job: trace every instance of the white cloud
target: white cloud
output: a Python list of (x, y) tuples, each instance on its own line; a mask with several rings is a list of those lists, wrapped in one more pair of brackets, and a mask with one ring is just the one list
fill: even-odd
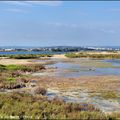
[(68, 27), (75, 28), (79, 28), (80, 26), (76, 24), (72, 24), (71, 22), (71, 24), (58, 22), (53, 22), (55, 23), (46, 23), (51, 26), (52, 24), (52, 26), (61, 27)]
[(116, 31), (111, 29), (110, 30), (104, 29), (99, 30), (105, 33), (109, 33), (112, 34), (116, 33)]
[(107, 12), (120, 12), (120, 8), (110, 8), (112, 9), (108, 9)]
[(40, 5), (55, 6), (58, 6), (62, 4), (62, 1), (25, 1), (28, 3)]
[(24, 1), (20, 2), (21, 1), (2, 1), (2, 3), (7, 4), (15, 5), (22, 6), (30, 6), (32, 5)]
[(26, 12), (24, 10), (20, 9), (15, 9), (12, 8), (8, 9), (4, 9), (4, 11), (11, 12), (23, 12), (21, 13)]
[(12, 4), (13, 5), (26, 6), (39, 5), (53, 6), (58, 6), (62, 4), (62, 1), (3, 1), (3, 3)]

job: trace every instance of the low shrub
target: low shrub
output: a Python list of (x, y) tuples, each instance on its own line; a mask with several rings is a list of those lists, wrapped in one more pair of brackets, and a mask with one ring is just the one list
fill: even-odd
[(18, 55), (11, 55), (5, 56), (13, 59), (34, 59), (42, 57), (52, 57), (52, 54), (20, 54)]
[(68, 53), (64, 55), (67, 57), (70, 58), (75, 58), (80, 57), (75, 53)]
[(2, 72), (6, 70), (6, 66), (1, 64), (0, 65), (0, 72)]
[(17, 81), (24, 83), (26, 83), (30, 82), (30, 79), (28, 78), (23, 77), (19, 77), (18, 79), (17, 77)]
[(16, 78), (10, 77), (9, 77), (4, 80), (8, 81), (16, 81)]
[(26, 72), (24, 71), (30, 71), (32, 70), (28, 67), (24, 65), (7, 65), (6, 68), (7, 70), (14, 71), (18, 70)]
[(105, 98), (106, 99), (113, 99), (120, 98), (120, 95), (119, 95), (112, 91), (107, 91), (102, 93), (98, 96)]
[[(21, 65), (16, 65), (12, 64), (14, 65), (5, 65), (7, 66), (3, 65), (0, 65), (0, 70), (1, 72), (6, 71), (12, 71), (12, 74), (19, 75), (22, 73), (19, 71), (26, 72), (35, 72), (46, 68), (42, 65), (38, 64)], [(13, 72), (14, 70), (14, 74)]]
[(117, 58), (115, 59), (120, 59), (120, 54), (116, 54), (118, 53), (114, 54), (115, 53), (108, 54), (101, 54), (103, 53), (98, 54), (94, 53), (95, 54), (83, 53), (85, 52), (81, 53), (69, 53), (65, 54), (66, 57), (71, 58), (80, 58), (84, 57), (85, 58), (89, 58), (102, 59), (112, 59)]
[[(0, 94), (0, 116), (7, 117), (14, 116), (12, 117), (16, 116), (17, 119), (23, 118), (24, 119), (45, 119), (83, 119), (88, 120), (99, 119), (103, 120), (116, 119), (120, 118), (120, 114), (110, 114), (112, 115), (102, 113), (102, 112), (94, 108), (94, 106), (81, 103), (80, 104), (72, 103), (67, 103), (63, 101), (57, 99), (57, 102), (54, 98), (54, 100), (47, 100), (47, 98), (40, 96), (34, 96), (24, 93), (10, 93), (6, 94)], [(92, 107), (87, 107), (90, 106)], [(85, 110), (84, 108), (85, 106)]]
[(22, 74), (23, 73), (19, 70), (15, 71), (14, 71), (10, 73), (12, 77), (20, 77)]
[(35, 87), (34, 94), (38, 94), (45, 95), (46, 93), (47, 92), (45, 88), (37, 87), (36, 89)]
[(36, 64), (32, 65), (26, 65), (26, 67), (27, 67), (32, 71), (30, 72), (34, 72), (39, 71), (44, 69), (46, 68), (42, 65), (40, 64)]

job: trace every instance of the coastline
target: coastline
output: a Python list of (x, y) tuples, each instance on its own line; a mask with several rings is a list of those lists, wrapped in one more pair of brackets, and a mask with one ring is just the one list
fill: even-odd
[[(14, 64), (19, 65), (19, 64), (23, 65), (28, 64), (37, 64), (37, 63), (33, 61), (38, 59), (37, 58), (35, 59), (13, 59), (6, 57), (0, 57), (0, 64), (7, 65)], [(51, 58), (54, 59), (69, 59), (64, 55), (66, 54), (59, 54), (61, 55), (57, 54), (55, 55), (54, 55), (51, 57), (41, 57), (40, 59), (42, 60)]]
[[(16, 65), (20, 64), (24, 64), (22, 65), (27, 64), (36, 64), (36, 63), (32, 61), (39, 58), (31, 59), (13, 59), (6, 57), (0, 57), (0, 64), (6, 65), (13, 64), (18, 64)], [(91, 55), (120, 55), (120, 52), (115, 53), (113, 52), (82, 52), (83, 53)], [(50, 59), (48, 58), (53, 59), (71, 59), (64, 54), (55, 54), (50, 57), (41, 57), (38, 59)], [(80, 52), (74, 52), (75, 54), (79, 54)], [(89, 58), (87, 57), (79, 57), (82, 58)], [(106, 59), (105, 57), (104, 59)]]

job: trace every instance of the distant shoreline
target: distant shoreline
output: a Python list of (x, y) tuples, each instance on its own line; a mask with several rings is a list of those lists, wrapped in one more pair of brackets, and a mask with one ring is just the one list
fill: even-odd
[(85, 47), (79, 46), (59, 46), (43, 47), (14, 47), (10, 46), (12, 47), (0, 47), (0, 54), (61, 54), (69, 52), (80, 52), (84, 51), (82, 52), (87, 51), (88, 53), (88, 51), (92, 52), (93, 51), (101, 52), (105, 51), (103, 52), (108, 51), (106, 52), (116, 51), (114, 52), (120, 51), (120, 47), (118, 46), (107, 46), (109, 47), (103, 46), (105, 47), (97, 46), (99, 47), (95, 46), (89, 46)]
[[(15, 57), (11, 58), (7, 57), (8, 56), (4, 57), (4, 56), (2, 57), (1, 55), (0, 60), (0, 64), (6, 65), (13, 64), (37, 64), (32, 60), (43, 59), (47, 59), (45, 58), (50, 59), (64, 59), (79, 58), (92, 58), (92, 57), (88, 57), (90, 56), (94, 56), (93, 57), (94, 58), (101, 59), (102, 59), (102, 57), (100, 58), (99, 57), (97, 58), (96, 56), (101, 56), (99, 55), (108, 56), (112, 56), (110, 55), (114, 56), (114, 54), (116, 58), (113, 59), (117, 59), (116, 55), (117, 57), (118, 55), (118, 59), (120, 59), (119, 56), (120, 56), (120, 52), (115, 53), (111, 52), (82, 52), (82, 54), (86, 53), (84, 54), (89, 55), (85, 57), (83, 57), (79, 56), (81, 57), (78, 57), (74, 56), (76, 57), (72, 56), (67, 56), (67, 54), (55, 54), (49, 57), (49, 54), (47, 57), (46, 55), (42, 57), (43, 56), (37, 57), (35, 55), (35, 59), (34, 57), (28, 58), (31, 56), (27, 55), (29, 56), (25, 55), (22, 55), (26, 58), (17, 58), (18, 57), (14, 58)], [(103, 57), (103, 59), (110, 59), (110, 57)], [(75, 52), (74, 55), (78, 55), (79, 53), (80, 52)], [(19, 57), (19, 55), (17, 56)]]

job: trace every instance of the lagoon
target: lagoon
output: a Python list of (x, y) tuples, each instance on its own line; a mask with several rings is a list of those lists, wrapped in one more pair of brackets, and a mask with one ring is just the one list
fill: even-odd
[[(45, 61), (49, 61), (53, 60), (54, 61), (53, 64), (47, 65), (45, 66), (49, 67), (56, 68), (56, 71), (51, 73), (52, 72), (48, 73), (47, 74), (47, 75), (53, 76), (62, 77), (74, 78), (82, 76), (95, 76), (112, 75), (120, 75), (120, 59), (116, 60), (117, 59), (113, 60), (99, 60), (83, 59), (79, 58), (75, 59), (75, 58), (71, 61), (68, 60), (68, 61), (63, 60), (59, 59), (56, 60), (51, 58), (50, 60), (43, 60)], [(37, 60), (36, 62), (42, 62), (41, 60)], [(37, 73), (37, 75), (41, 75), (41, 73)], [(46, 72), (45, 74), (43, 75), (46, 75)]]

